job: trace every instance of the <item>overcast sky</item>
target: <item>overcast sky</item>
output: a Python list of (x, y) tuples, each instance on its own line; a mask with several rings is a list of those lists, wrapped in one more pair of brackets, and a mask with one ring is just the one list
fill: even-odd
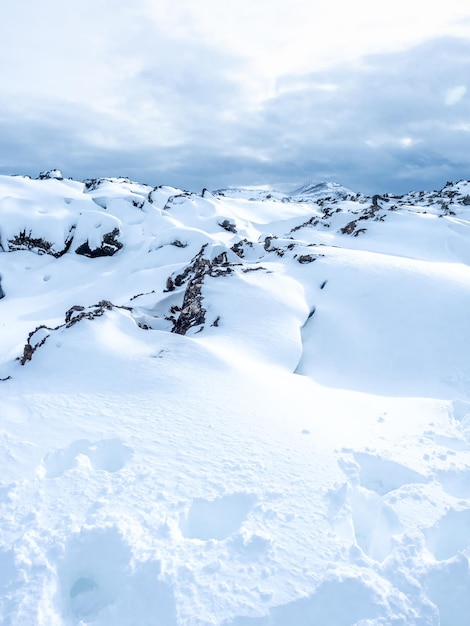
[(421, 0), (394, 0), (393, 4), (364, 0), (68, 0), (15, 0), (3, 4), (0, 25), (0, 173), (38, 175), (41, 170), (59, 167), (67, 177), (125, 176), (151, 184), (168, 184), (196, 190), (234, 185), (270, 185), (286, 189), (306, 182), (335, 181), (357, 190), (371, 193), (441, 188), (447, 180), (470, 179), (470, 5), (468, 0), (447, 0), (438, 4)]

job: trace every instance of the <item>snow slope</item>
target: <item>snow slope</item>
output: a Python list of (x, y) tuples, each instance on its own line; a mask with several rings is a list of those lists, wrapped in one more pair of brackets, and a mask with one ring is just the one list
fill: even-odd
[(124, 179), (65, 180), (56, 169), (37, 179), (0, 176), (0, 445), (0, 624), (7, 626), (174, 626), (432, 626), (467, 626), (470, 609), (470, 305), (470, 183), (462, 181), (438, 191), (370, 198), (333, 186), (288, 195), (264, 190), (224, 190), (195, 194), (164, 186), (153, 188)]

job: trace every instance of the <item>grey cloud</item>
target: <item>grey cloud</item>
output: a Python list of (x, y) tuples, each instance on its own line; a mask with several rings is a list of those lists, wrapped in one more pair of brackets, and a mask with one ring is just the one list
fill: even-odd
[(0, 106), (0, 172), (36, 175), (41, 170), (56, 166), (74, 178), (123, 175), (152, 184), (169, 184), (190, 189), (215, 188), (232, 184), (295, 184), (310, 180), (332, 179), (363, 192), (379, 192), (442, 187), (447, 180), (470, 177), (468, 142), (470, 135), (470, 83), (460, 100), (450, 106), (445, 104), (447, 91), (466, 83), (470, 68), (470, 41), (446, 38), (432, 41), (403, 52), (368, 57), (358, 66), (343, 67), (286, 79), (279, 84), (280, 94), (252, 113), (245, 106), (242, 92), (234, 77), (244, 71), (239, 60), (218, 54), (203, 43), (184, 46), (182, 42), (158, 40), (152, 46), (151, 60), (121, 82), (119, 108), (116, 114), (100, 112), (90, 104), (36, 103), (19, 113), (12, 107)]
[[(370, 191), (377, 189), (404, 190), (416, 184), (441, 185), (449, 177), (468, 177), (470, 160), (467, 148), (469, 133), (463, 129), (470, 123), (470, 101), (468, 93), (452, 107), (444, 104), (447, 89), (464, 84), (470, 74), (470, 42), (451, 39), (440, 39), (401, 53), (370, 57), (358, 68), (343, 68), (302, 77), (303, 88), (290, 90), (288, 84), (284, 94), (268, 102), (258, 124), (273, 138), (272, 154), (287, 149), (291, 158), (311, 174), (320, 177), (328, 172), (345, 184)], [(318, 85), (336, 85), (334, 90), (320, 91)]]

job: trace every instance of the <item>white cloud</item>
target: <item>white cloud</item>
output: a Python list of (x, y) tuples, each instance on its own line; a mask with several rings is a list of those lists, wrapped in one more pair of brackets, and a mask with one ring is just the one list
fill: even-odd
[(470, 132), (470, 122), (460, 122), (462, 123), (452, 124), (450, 127), (451, 130), (454, 131)]
[(369, 147), (375, 150), (384, 150), (398, 148), (400, 147), (406, 149), (419, 143), (419, 141), (409, 136), (401, 137), (385, 134), (379, 134), (365, 140), (364, 143)]
[(413, 138), (409, 137), (404, 137), (399, 140), (400, 145), (405, 148), (408, 148), (415, 144), (416, 142)]
[(32, 0), (17, 0), (3, 7), (0, 25), (2, 92), (5, 96), (19, 95), (30, 98), (55, 99), (60, 98), (89, 103), (102, 110), (111, 110), (119, 106), (121, 91), (126, 81), (156, 62), (172, 64), (174, 54), (183, 60), (189, 51), (204, 47), (212, 52), (212, 63), (220, 56), (234, 59), (230, 77), (237, 83), (247, 103), (257, 103), (275, 94), (275, 84), (281, 77), (321, 70), (342, 63), (358, 61), (366, 54), (400, 50), (432, 37), (466, 32), (470, 35), (470, 9), (467, 0), (449, 0), (443, 5), (429, 3), (424, 11), (422, 4), (401, 0), (390, 3), (378, 3), (371, 0), (336, 0), (275, 0), (226, 0), (222, 2), (215, 0), (135, 0), (131, 4), (122, 0), (68, 0), (66, 5), (58, 0), (39, 3)]
[[(320, 70), (333, 65), (361, 58), (365, 54), (399, 50), (432, 37), (462, 33), (463, 28), (470, 34), (470, 25), (463, 26), (464, 18), (470, 16), (470, 9), (467, 0), (449, 0), (444, 4), (429, 3), (423, 11), (423, 4), (405, 0), (396, 0), (392, 3), (378, 3), (372, 0), (338, 0), (334, 2), (327, 0), (278, 0), (274, 2), (270, 0), (226, 0), (222, 3), (215, 0), (180, 0), (176, 3), (171, 0), (147, 1), (147, 6), (157, 25), (167, 21), (175, 35), (182, 41), (203, 39), (215, 48), (224, 50), (249, 61), (249, 74), (267, 89), (270, 82), (284, 75)], [(245, 75), (244, 80), (251, 79)]]
[(451, 106), (459, 102), (463, 97), (466, 93), (467, 89), (464, 85), (460, 85), (454, 87), (447, 90), (445, 96), (445, 101), (444, 99), (446, 105)]

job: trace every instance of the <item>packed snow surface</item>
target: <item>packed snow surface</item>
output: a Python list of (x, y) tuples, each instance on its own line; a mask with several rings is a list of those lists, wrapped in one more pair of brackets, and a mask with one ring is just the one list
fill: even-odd
[(291, 194), (247, 188), (195, 194), (164, 186), (153, 188), (124, 179), (67, 180), (56, 169), (35, 179), (0, 176), (0, 623), (4, 626), (469, 626), (470, 602), (470, 182), (449, 183), (442, 191), (367, 197), (334, 184), (307, 186)]

